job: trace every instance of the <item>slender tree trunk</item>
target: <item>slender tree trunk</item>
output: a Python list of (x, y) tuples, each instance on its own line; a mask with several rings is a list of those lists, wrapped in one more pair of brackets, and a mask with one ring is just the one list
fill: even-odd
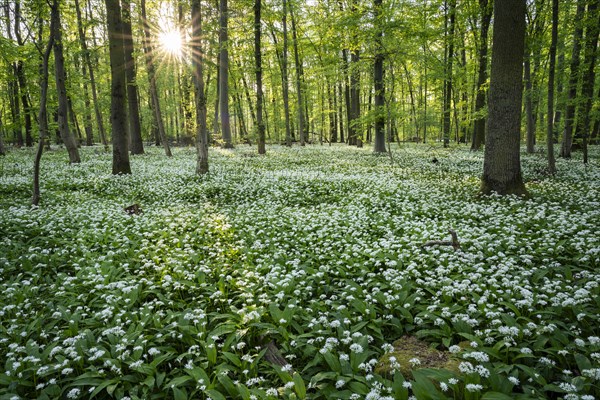
[[(170, 158), (172, 155), (164, 125), (156, 81), (156, 75), (154, 61), (154, 51), (151, 32), (146, 15), (146, 11), (145, 0), (141, 0), (140, 5), (142, 22), (145, 40), (143, 41), (144, 45), (144, 51), (146, 59), (146, 66), (150, 87), (150, 96), (151, 96), (153, 112), (155, 117), (159, 136), (166, 154)], [(110, 0), (114, 2), (119, 0)]]
[(560, 156), (564, 158), (571, 158), (571, 153), (575, 116), (578, 80), (581, 44), (583, 36), (583, 20), (585, 8), (585, 0), (578, 0), (575, 18), (575, 29), (573, 37), (573, 45), (570, 66), (570, 76), (568, 86), (568, 92), (567, 105), (565, 113), (565, 127), (561, 147)]
[[(48, 133), (47, 110), (46, 106), (47, 102), (47, 98), (49, 71), (48, 65), (50, 56), (54, 43), (54, 33), (57, 28), (53, 25), (57, 22), (52, 17), (50, 28), (50, 36), (45, 50), (42, 56), (42, 62), (39, 68), (40, 80), (40, 106), (38, 116), (39, 141), (34, 161), (33, 191), (32, 200), (32, 205), (36, 206), (39, 205), (40, 197), (39, 179), (41, 158), (43, 153), (44, 142)], [(53, 0), (52, 8), (59, 8), (58, 0)], [(39, 25), (42, 26), (42, 20)]]
[(257, 92), (256, 93), (256, 120), (258, 135), (258, 154), (266, 154), (265, 137), (265, 125), (263, 121), (263, 77), (261, 43), (261, 0), (255, 0), (254, 5), (254, 47), (255, 67)]
[(60, 13), (59, 6), (52, 8), (51, 14), (55, 31), (53, 33), (55, 43), (54, 44), (55, 74), (58, 102), (58, 123), (61, 139), (68, 151), (70, 163), (80, 163), (80, 158), (76, 141), (69, 129), (68, 118), (68, 102), (66, 90), (66, 75), (64, 65), (64, 59), (62, 41), (62, 29), (60, 23)]
[(600, 28), (600, 12), (598, 12), (599, 0), (591, 0), (588, 6), (588, 22), (586, 25), (586, 40), (584, 56), (584, 71), (582, 87), (582, 95), (583, 99), (582, 110), (582, 131), (581, 135), (583, 156), (584, 165), (588, 163), (588, 143), (591, 120), (592, 103), (594, 95), (595, 71), (596, 58)]
[[(23, 60), (18, 60), (16, 64), (16, 69), (20, 95), (23, 108), (25, 125), (25, 144), (28, 148), (33, 146), (32, 128), (31, 110), (31, 106), (29, 102), (27, 82), (24, 70)], [(21, 33), (21, 22), (20, 1), (16, 0), (15, 3), (15, 21), (14, 26), (15, 36), (17, 40), (17, 43), (20, 47), (25, 45)]]
[(486, 143), (484, 157), (484, 168), (482, 180), (482, 193), (487, 194), (494, 192), (501, 194), (514, 194), (521, 195), (527, 193), (522, 179), (520, 161), (520, 131), (521, 109), (523, 62), (525, 31), (525, 0), (503, 0), (495, 2), (494, 9), (494, 29), (492, 51), (492, 59), (489, 100), (489, 112)]
[(386, 153), (385, 136), (385, 109), (384, 111), (385, 101), (384, 70), (383, 66), (384, 62), (383, 36), (383, 30), (381, 18), (382, 10), (382, 0), (374, 0), (374, 25), (376, 28), (376, 33), (375, 38), (376, 48), (374, 64), (374, 79), (375, 101), (375, 131), (374, 152), (379, 153)]
[(288, 65), (288, 42), (287, 19), (287, 0), (283, 0), (282, 20), (283, 30), (283, 47), (281, 59), (281, 64), (283, 87), (283, 97), (285, 121), (286, 137), (286, 146), (292, 146), (292, 140), (289, 103), (289, 88)]
[(201, 0), (192, 0), (191, 8), (192, 20), (192, 38), (191, 47), (193, 71), (193, 78), (195, 93), (196, 115), (196, 143), (197, 157), (196, 174), (201, 175), (205, 174), (209, 171), (208, 156), (208, 137), (207, 114), (207, 105), (203, 77), (203, 72), (204, 66), (203, 61), (204, 53), (202, 47), (202, 25)]
[(134, 48), (131, 17), (131, 5), (130, 0), (122, 0), (123, 14), (123, 29), (125, 60), (125, 70), (127, 82), (127, 95), (129, 118), (129, 127), (131, 146), (130, 150), (132, 154), (144, 154), (143, 139), (142, 140), (137, 84), (135, 60), (133, 56)]
[(304, 109), (305, 105), (303, 99), (303, 86), (302, 88), (303, 70), (300, 59), (298, 47), (298, 42), (296, 26), (296, 22), (293, 11), (293, 8), (290, 4), (290, 13), (292, 28), (293, 47), (296, 72), (296, 82), (297, 100), (298, 128), (300, 144), (301, 146), (305, 145), (306, 138), (305, 125), (305, 116)]
[(552, 0), (552, 31), (550, 51), (548, 85), (547, 125), (547, 142), (548, 170), (550, 174), (554, 174), (556, 171), (554, 149), (554, 140), (553, 136), (554, 126), (553, 122), (554, 110), (554, 85), (555, 71), (556, 53), (558, 33), (558, 29), (559, 7), (558, 0)]
[(6, 152), (4, 142), (4, 130), (2, 122), (2, 116), (0, 113), (0, 156), (5, 156), (6, 154)]
[(103, 119), (97, 94), (96, 82), (90, 54), (87, 45), (85, 33), (83, 26), (81, 11), (79, 3), (79, 0), (75, 0), (75, 6), (77, 18), (78, 33), (80, 44), (82, 50), (85, 67), (87, 68), (92, 94), (92, 99), (94, 103), (94, 111), (101, 141), (106, 151), (108, 149), (108, 145), (104, 125)]
[(328, 108), (329, 108), (328, 113), (329, 121), (330, 139), (329, 137), (330, 144), (337, 142), (337, 124), (335, 108), (334, 101), (332, 93), (333, 92), (331, 83), (328, 82), (327, 86)]
[(229, 80), (228, 29), (228, 7), (227, 0), (220, 0), (220, 5), (219, 9), (220, 13), (219, 23), (220, 28), (219, 32), (220, 52), (219, 62), (220, 74), (219, 82), (220, 88), (220, 115), (223, 144), (224, 148), (233, 148), (230, 123), (229, 100)]
[(478, 50), (478, 66), (477, 91), (475, 102), (475, 117), (472, 141), (471, 150), (475, 151), (480, 150), (481, 146), (485, 141), (485, 133), (486, 117), (482, 115), (484, 111), (486, 99), (486, 94), (485, 85), (487, 81), (488, 37), (489, 28), (492, 16), (493, 6), (492, 1), (484, 0), (479, 0), (479, 6), (481, 18), (480, 33), (480, 46)]
[(453, 81), (452, 77), (453, 71), (454, 45), (455, 20), (456, 0), (450, 0), (448, 7), (448, 11), (449, 25), (447, 37), (447, 55), (445, 76), (444, 83), (444, 107), (443, 130), (443, 135), (444, 147), (449, 147), (451, 114), (451, 103), (453, 87)]
[[(22, 131), (20, 115), (21, 115), (19, 101), (19, 85), (18, 78), (19, 74), (18, 67), (18, 62), (14, 62), (10, 64), (8, 74), (8, 95), (13, 127), (14, 141), (17, 147), (22, 147), (24, 143)], [(8, 39), (12, 42), (13, 40), (11, 25), (12, 19), (10, 13), (9, 3), (7, 2), (4, 7), (5, 13), (5, 18), (6, 30)], [(16, 21), (15, 24), (19, 24)]]
[(532, 154), (535, 150), (535, 133), (536, 127), (535, 114), (532, 100), (533, 92), (531, 70), (531, 55), (528, 50), (526, 55), (525, 53), (524, 68), (525, 92), (525, 105), (527, 125), (526, 137), (527, 149), (527, 153)]
[(338, 106), (339, 118), (338, 116), (339, 123), (340, 143), (345, 143), (345, 137), (347, 137), (347, 133), (345, 136), (344, 123), (344, 114), (343, 110), (344, 102), (341, 101), (343, 95), (345, 99), (345, 103), (348, 107), (349, 101), (349, 89), (347, 83), (347, 77), (345, 73), (343, 73), (344, 84), (340, 82), (338, 85), (339, 98), (337, 95), (335, 99), (341, 99), (337, 102)]

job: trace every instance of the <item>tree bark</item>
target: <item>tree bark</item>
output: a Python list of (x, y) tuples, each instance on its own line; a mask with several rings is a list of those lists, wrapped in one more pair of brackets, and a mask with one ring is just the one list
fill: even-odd
[(561, 144), (560, 156), (564, 158), (570, 158), (573, 138), (573, 129), (575, 120), (576, 102), (578, 87), (578, 79), (580, 60), (581, 44), (583, 36), (583, 19), (585, 8), (585, 0), (578, 0), (575, 18), (575, 29), (573, 37), (573, 45), (570, 66), (570, 74), (568, 86), (568, 90), (567, 105), (565, 113), (565, 125), (562, 143)]
[(105, 0), (107, 15), (107, 25), (111, 78), (111, 109), (110, 118), (112, 130), (112, 146), (113, 152), (112, 173), (116, 175), (119, 174), (130, 174), (131, 170), (129, 158), (129, 148), (127, 117), (126, 90), (125, 58), (124, 51), (123, 26), (121, 7), (119, 0)]
[(87, 45), (85, 33), (83, 26), (81, 11), (79, 3), (79, 0), (75, 0), (75, 4), (77, 19), (78, 33), (80, 44), (82, 50), (85, 67), (87, 68), (92, 94), (92, 99), (94, 103), (94, 109), (101, 142), (106, 150), (108, 149), (108, 145), (104, 125), (103, 119), (97, 94), (97, 90), (94, 71), (91, 60), (90, 54)]
[(532, 83), (530, 54), (529, 52), (525, 54), (524, 67), (525, 93), (525, 106), (527, 127), (526, 134), (526, 151), (530, 154), (534, 153), (535, 149), (535, 113), (533, 109), (532, 94), (533, 90)]
[[(19, 94), (18, 71), (18, 62), (14, 62), (10, 64), (8, 74), (8, 92), (9, 104), (11, 113), (12, 127), (14, 138), (14, 142), (17, 147), (22, 147), (24, 143), (20, 118)], [(12, 34), (11, 23), (12, 19), (10, 15), (10, 10), (7, 2), (4, 8), (5, 12), (5, 19), (7, 36), (11, 43), (13, 39)]]
[(378, 153), (382, 153), (386, 152), (385, 139), (385, 110), (384, 112), (385, 100), (384, 72), (383, 63), (384, 65), (383, 30), (381, 18), (382, 12), (382, 0), (375, 0), (373, 6), (374, 10), (374, 24), (376, 31), (375, 37), (376, 49), (374, 60), (374, 71), (375, 109), (375, 131), (374, 152)]
[(480, 150), (481, 146), (485, 141), (485, 132), (486, 118), (483, 114), (485, 108), (486, 98), (486, 92), (485, 87), (488, 77), (487, 71), (488, 57), (488, 38), (489, 28), (491, 20), (493, 8), (492, 0), (479, 0), (479, 6), (481, 18), (480, 33), (480, 46), (478, 50), (478, 67), (477, 90), (475, 105), (475, 117), (472, 141), (471, 150), (475, 151)]
[(489, 194), (493, 192), (503, 195), (510, 194), (523, 195), (527, 193), (522, 179), (520, 161), (520, 130), (523, 62), (525, 31), (525, 0), (504, 0), (495, 2), (494, 9), (494, 29), (492, 49), (492, 59), (489, 100), (489, 115), (487, 123), (487, 135), (484, 156), (484, 166), (481, 190), (483, 194)]
[(581, 119), (583, 119), (581, 137), (584, 165), (588, 163), (588, 143), (591, 120), (592, 103), (594, 94), (595, 72), (596, 57), (600, 30), (600, 14), (598, 11), (599, 0), (592, 0), (588, 5), (588, 21), (586, 25), (586, 42), (584, 56), (584, 71), (582, 87), (582, 95), (583, 99)]
[[(28, 148), (33, 146), (32, 128), (31, 109), (31, 105), (29, 101), (27, 82), (25, 74), (23, 62), (22, 60), (18, 60), (16, 64), (16, 69), (20, 95), (23, 108), (25, 125), (25, 144)], [(21, 22), (20, 1), (16, 0), (15, 3), (15, 19), (14, 28), (18, 46), (24, 46), (24, 42), (21, 33)]]
[(443, 139), (444, 147), (449, 147), (451, 114), (451, 104), (453, 85), (453, 81), (452, 77), (453, 71), (454, 45), (455, 20), (456, 0), (450, 0), (448, 7), (449, 26), (446, 41), (447, 50), (446, 68), (444, 82), (444, 107), (443, 130)]
[(143, 139), (142, 140), (137, 84), (135, 59), (133, 58), (134, 46), (132, 30), (131, 11), (131, 5), (130, 0), (122, 0), (123, 14), (123, 32), (124, 42), (125, 64), (125, 71), (127, 82), (127, 97), (129, 117), (130, 147), (131, 154), (144, 154)]
[[(45, 50), (42, 56), (42, 62), (40, 66), (40, 106), (38, 114), (38, 119), (39, 141), (34, 161), (33, 191), (32, 200), (32, 205), (36, 206), (39, 205), (40, 197), (39, 179), (41, 158), (43, 153), (44, 142), (48, 132), (47, 111), (46, 105), (47, 101), (47, 97), (49, 70), (49, 59), (54, 43), (54, 35), (55, 29), (54, 25), (56, 22), (52, 17), (50, 25), (50, 36)], [(58, 0), (53, 0), (52, 8), (59, 8)], [(43, 26), (41, 20), (39, 26)]]
[(208, 156), (208, 138), (207, 115), (207, 108), (203, 77), (203, 73), (204, 65), (202, 59), (204, 55), (202, 47), (202, 25), (201, 4), (201, 0), (192, 0), (191, 8), (192, 18), (192, 38), (191, 47), (193, 71), (193, 77), (195, 92), (196, 116), (196, 143), (197, 157), (196, 174), (201, 175), (205, 174), (209, 171)]
[(553, 120), (554, 114), (554, 83), (555, 73), (556, 53), (558, 33), (558, 29), (559, 7), (558, 0), (552, 0), (552, 32), (549, 59), (548, 93), (547, 116), (547, 146), (548, 170), (550, 174), (555, 174), (556, 171), (554, 149), (554, 140), (553, 136), (554, 126)]
[(261, 41), (261, 0), (255, 0), (254, 7), (254, 46), (255, 68), (257, 92), (256, 93), (256, 119), (258, 135), (258, 154), (266, 154), (265, 137), (265, 125), (263, 121), (263, 97), (262, 64)]
[(295, 61), (296, 77), (297, 104), (298, 126), (300, 145), (304, 147), (306, 139), (305, 119), (305, 111), (304, 109), (305, 105), (303, 99), (303, 87), (302, 83), (303, 77), (303, 69), (298, 48), (298, 40), (296, 26), (296, 22), (292, 7), (290, 5), (290, 13), (292, 28), (292, 33), (294, 57)]
[(54, 38), (54, 47), (55, 79), (56, 83), (58, 102), (58, 126), (60, 133), (61, 139), (68, 151), (70, 163), (80, 163), (80, 158), (76, 140), (70, 131), (68, 121), (68, 101), (66, 89), (66, 74), (65, 70), (62, 40), (62, 29), (60, 23), (60, 7), (58, 3), (56, 7), (52, 6), (51, 14), (54, 30), (53, 34)]
[(292, 142), (290, 122), (289, 97), (289, 89), (288, 66), (288, 42), (287, 19), (287, 0), (283, 0), (282, 20), (283, 30), (283, 47), (281, 64), (283, 85), (283, 92), (284, 112), (285, 118), (286, 140), (286, 146), (291, 146)]
[(145, 40), (143, 41), (144, 45), (144, 51), (146, 59), (146, 66), (150, 87), (150, 92), (151, 102), (160, 140), (161, 141), (167, 157), (171, 157), (172, 155), (169, 144), (164, 125), (156, 81), (156, 75), (154, 61), (154, 49), (152, 43), (152, 36), (146, 15), (145, 0), (141, 0), (140, 5), (142, 22)]
[(220, 115), (223, 145), (224, 148), (233, 148), (230, 123), (229, 100), (229, 75), (228, 34), (228, 7), (227, 0), (220, 0), (220, 13), (219, 24), (220, 28), (219, 32), (220, 54), (219, 60), (220, 76), (219, 80), (220, 90)]

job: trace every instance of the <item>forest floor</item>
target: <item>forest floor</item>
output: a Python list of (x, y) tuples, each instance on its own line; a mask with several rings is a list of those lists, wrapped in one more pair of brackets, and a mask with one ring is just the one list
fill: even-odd
[[(30, 207), (33, 150), (13, 150), (0, 160), (0, 372), (0, 399), (32, 398), (227, 399), (241, 398), (422, 399), (600, 398), (600, 149), (591, 149), (592, 164), (585, 168), (579, 159), (557, 161), (557, 177), (546, 176), (544, 155), (523, 155), (524, 178), (532, 198), (477, 197), (483, 157), (465, 149), (410, 145), (394, 148), (393, 157), (341, 146), (269, 147), (267, 156), (256, 156), (254, 148), (243, 146), (231, 151), (210, 149), (210, 175), (196, 177), (194, 148), (176, 149), (169, 160), (155, 147), (132, 159), (132, 176), (111, 176), (111, 155), (100, 148), (83, 148), (81, 165), (68, 165), (65, 150), (46, 152), (42, 161), (42, 197), (39, 209)], [(418, 338), (457, 360), (455, 370), (432, 370), (418, 355), (383, 368), (378, 361), (395, 353), (393, 342), (404, 337), (412, 343)], [(450, 246), (421, 246), (431, 240), (450, 240), (449, 229), (456, 231), (461, 249)], [(143, 213), (130, 215), (123, 208), (138, 203)]]

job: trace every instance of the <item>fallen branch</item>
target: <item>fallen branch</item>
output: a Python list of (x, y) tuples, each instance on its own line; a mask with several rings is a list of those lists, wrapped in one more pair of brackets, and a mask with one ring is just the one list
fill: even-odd
[(458, 239), (457, 235), (455, 231), (450, 229), (448, 232), (451, 236), (452, 240), (450, 241), (429, 241), (423, 244), (421, 247), (442, 246), (451, 246), (456, 250), (460, 249), (460, 243)]

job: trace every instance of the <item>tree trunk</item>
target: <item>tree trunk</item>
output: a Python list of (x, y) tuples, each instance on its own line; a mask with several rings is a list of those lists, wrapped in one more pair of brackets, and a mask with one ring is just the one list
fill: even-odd
[(382, 10), (382, 0), (374, 0), (374, 25), (376, 28), (376, 33), (375, 37), (376, 49), (374, 60), (374, 79), (375, 101), (375, 131), (374, 152), (378, 153), (382, 153), (386, 152), (385, 137), (385, 109), (384, 111), (385, 99), (384, 72), (383, 63), (384, 65), (383, 31), (381, 18)]
[(229, 80), (228, 29), (228, 7), (227, 0), (220, 0), (220, 5), (219, 9), (220, 13), (219, 24), (220, 28), (219, 32), (220, 54), (219, 60), (220, 76), (219, 80), (220, 90), (220, 116), (223, 144), (224, 148), (233, 148), (230, 123), (229, 100)]
[(132, 31), (131, 12), (131, 5), (130, 0), (122, 0), (123, 14), (123, 29), (125, 60), (125, 71), (127, 82), (127, 95), (129, 118), (129, 126), (131, 149), (130, 147), (131, 154), (144, 154), (143, 139), (142, 140), (137, 84), (135, 60), (133, 56), (134, 46)]
[[(22, 147), (24, 144), (23, 136), (21, 127), (19, 97), (18, 68), (18, 62), (14, 62), (10, 64), (8, 74), (8, 95), (13, 129), (14, 141), (17, 147)], [(5, 14), (5, 18), (7, 37), (11, 43), (13, 41), (11, 25), (12, 18), (10, 14), (9, 2), (4, 5)]]
[(255, 0), (254, 7), (254, 47), (255, 67), (257, 92), (256, 93), (256, 120), (258, 135), (258, 154), (266, 154), (265, 137), (265, 126), (263, 120), (263, 99), (262, 64), (261, 41), (261, 0)]
[(197, 157), (196, 174), (201, 175), (205, 174), (209, 171), (208, 156), (208, 138), (207, 115), (207, 108), (203, 77), (203, 64), (202, 57), (204, 53), (202, 49), (202, 25), (201, 4), (201, 0), (192, 0), (191, 8), (192, 18), (192, 37), (191, 48), (193, 71), (193, 77), (195, 92), (196, 116), (196, 143)]
[(338, 138), (337, 129), (337, 122), (336, 115), (337, 117), (336, 110), (334, 102), (335, 86), (333, 86), (334, 89), (332, 90), (332, 86), (329, 82), (327, 88), (328, 105), (329, 109), (328, 113), (329, 117), (330, 141), (330, 143), (336, 143)]
[(555, 72), (556, 54), (558, 31), (558, 27), (559, 9), (558, 0), (552, 0), (552, 31), (550, 51), (548, 85), (547, 125), (547, 144), (548, 170), (550, 174), (554, 174), (556, 171), (554, 149), (554, 141), (553, 137), (554, 125), (553, 121), (554, 111), (554, 84)]
[(588, 5), (588, 21), (586, 25), (586, 41), (584, 57), (584, 71), (582, 89), (582, 94), (583, 100), (581, 118), (583, 119), (581, 137), (582, 142), (583, 160), (584, 164), (588, 164), (588, 143), (591, 120), (592, 101), (594, 96), (595, 69), (598, 42), (600, 31), (600, 14), (598, 11), (599, 0), (592, 0)]
[[(23, 108), (25, 125), (25, 144), (28, 148), (33, 146), (32, 127), (31, 110), (31, 106), (29, 102), (27, 82), (24, 70), (23, 60), (18, 60), (16, 67), (20, 95)], [(16, 0), (15, 3), (15, 20), (14, 29), (18, 46), (24, 46), (25, 44), (21, 35), (21, 22), (20, 1)]]
[(292, 26), (292, 34), (294, 55), (296, 72), (296, 80), (297, 100), (298, 128), (300, 144), (301, 146), (305, 145), (306, 138), (305, 123), (305, 116), (304, 109), (302, 80), (303, 78), (303, 68), (300, 59), (298, 47), (298, 42), (296, 26), (296, 22), (293, 11), (293, 7), (290, 5), (290, 14)]
[(585, 8), (585, 0), (578, 0), (575, 18), (575, 29), (573, 37), (573, 45), (570, 66), (570, 76), (568, 86), (568, 90), (567, 105), (565, 113), (565, 125), (562, 143), (561, 144), (560, 156), (564, 158), (570, 158), (573, 138), (573, 130), (575, 119), (576, 102), (577, 96), (580, 59), (581, 45), (583, 34), (583, 19)]
[(107, 28), (108, 36), (111, 77), (111, 113), (110, 118), (112, 130), (112, 140), (113, 154), (112, 173), (116, 175), (119, 174), (131, 174), (129, 155), (129, 148), (127, 117), (126, 90), (125, 56), (124, 51), (123, 26), (121, 8), (119, 0), (105, 0), (107, 15)]
[(481, 18), (480, 33), (480, 46), (478, 50), (478, 66), (477, 91), (475, 103), (475, 117), (472, 141), (471, 150), (475, 151), (480, 150), (481, 146), (485, 141), (485, 133), (486, 117), (482, 115), (484, 111), (486, 99), (486, 94), (485, 85), (487, 81), (488, 37), (489, 29), (493, 8), (491, 1), (485, 0), (479, 0), (479, 6)]
[(288, 61), (288, 42), (287, 19), (287, 0), (283, 0), (282, 20), (283, 30), (283, 48), (281, 60), (281, 64), (283, 87), (283, 96), (285, 120), (286, 138), (286, 146), (291, 146), (292, 142), (290, 122), (289, 95)]
[(53, 21), (53, 26), (55, 30), (52, 34), (54, 37), (54, 42), (55, 78), (57, 91), (58, 103), (58, 126), (60, 133), (61, 139), (68, 151), (70, 163), (80, 163), (80, 158), (76, 140), (70, 131), (68, 121), (68, 102), (66, 90), (66, 76), (64, 64), (64, 60), (62, 40), (62, 29), (60, 23), (60, 15), (59, 4), (55, 7), (52, 7), (51, 17)]
[(144, 51), (146, 59), (146, 66), (150, 87), (150, 94), (153, 111), (155, 118), (159, 137), (168, 158), (172, 156), (164, 125), (156, 81), (156, 75), (154, 61), (154, 55), (153, 40), (147, 19), (146, 14), (145, 0), (141, 0), (140, 5), (142, 22), (145, 40), (143, 41), (144, 45)]
[(77, 19), (78, 33), (80, 44), (82, 50), (85, 67), (87, 68), (92, 93), (92, 97), (94, 104), (95, 115), (101, 141), (106, 151), (108, 148), (102, 114), (100, 109), (100, 105), (97, 96), (97, 91), (95, 77), (90, 55), (87, 45), (84, 28), (83, 29), (82, 17), (79, 2), (79, 0), (75, 0), (75, 4)]
[(535, 150), (535, 114), (533, 109), (532, 94), (533, 90), (532, 86), (531, 65), (531, 55), (529, 52), (525, 54), (524, 67), (525, 93), (525, 104), (527, 127), (526, 133), (527, 153), (532, 154)]
[[(38, 116), (39, 141), (34, 161), (33, 191), (32, 200), (32, 205), (37, 206), (40, 200), (39, 178), (41, 157), (43, 153), (44, 142), (48, 133), (47, 110), (46, 106), (47, 100), (49, 69), (48, 67), (50, 55), (54, 42), (54, 33), (56, 29), (54, 25), (56, 22), (52, 17), (50, 28), (50, 37), (45, 50), (42, 56), (42, 62), (40, 66), (40, 106)], [(52, 9), (59, 7), (58, 0), (53, 0)], [(42, 26), (42, 20), (39, 25)]]
[(443, 130), (443, 135), (444, 147), (448, 147), (450, 136), (451, 104), (453, 85), (453, 81), (452, 77), (453, 71), (454, 45), (455, 20), (456, 0), (450, 0), (448, 7), (448, 13), (447, 18), (449, 18), (449, 26), (446, 40), (447, 50), (446, 68), (444, 82), (444, 107)]
[(522, 179), (520, 161), (520, 130), (523, 62), (525, 31), (525, 0), (504, 0), (495, 2), (494, 9), (494, 28), (492, 50), (492, 60), (489, 99), (489, 115), (487, 123), (487, 134), (484, 158), (484, 168), (482, 180), (482, 193), (487, 194), (496, 192), (502, 195), (509, 194), (523, 195), (527, 193)]
[[(338, 116), (339, 123), (340, 143), (345, 143), (344, 119), (343, 106), (343, 102), (341, 101), (341, 97), (344, 96), (346, 101), (347, 106), (349, 102), (349, 92), (347, 82), (346, 75), (347, 74), (343, 73), (344, 83), (339, 82), (338, 87), (339, 97), (336, 95), (336, 100), (338, 105), (338, 109), (339, 117)], [(337, 99), (340, 99), (339, 102)]]

